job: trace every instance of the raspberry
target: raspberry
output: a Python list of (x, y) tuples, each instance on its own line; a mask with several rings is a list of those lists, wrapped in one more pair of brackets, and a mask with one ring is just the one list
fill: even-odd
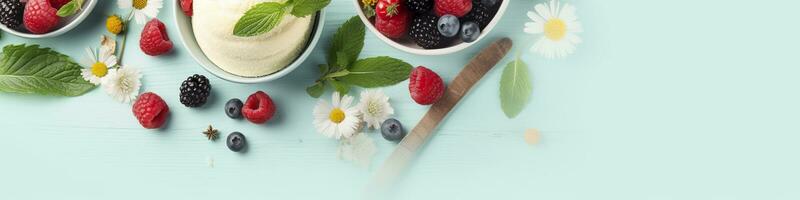
[(165, 122), (169, 115), (169, 108), (162, 98), (156, 94), (151, 92), (147, 92), (139, 96), (137, 100), (134, 104), (132, 110), (134, 115), (143, 127), (149, 129), (156, 129), (161, 127)]
[(435, 103), (443, 96), (444, 92), (445, 86), (442, 80), (436, 73), (425, 67), (419, 66), (412, 71), (410, 77), (409, 89), (412, 99), (419, 104), (424, 105), (430, 105)]
[(462, 17), (472, 10), (472, 0), (436, 0), (434, 6), (434, 11), (438, 16), (442, 16), (447, 14), (451, 14), (457, 17)]
[(54, 8), (59, 9), (64, 5), (70, 2), (72, 0), (49, 0), (49, 1)]
[(180, 0), (180, 5), (181, 9), (186, 15), (190, 17), (193, 16), (193, 0)]
[(258, 124), (262, 124), (271, 119), (276, 111), (275, 105), (271, 99), (267, 94), (262, 91), (258, 91), (248, 97), (242, 110), (242, 114), (245, 118), (254, 123)]
[(23, 23), (26, 29), (32, 33), (37, 34), (41, 34), (49, 32), (53, 30), (57, 25), (59, 21), (59, 17), (56, 15), (57, 9), (53, 8), (48, 0), (30, 0), (26, 5), (23, 19)]
[(165, 25), (160, 21), (154, 18), (146, 24), (142, 31), (141, 35), (140, 44), (140, 49), (146, 54), (152, 56), (156, 56), (164, 54), (170, 51), (173, 47), (173, 43), (169, 39), (166, 29)]

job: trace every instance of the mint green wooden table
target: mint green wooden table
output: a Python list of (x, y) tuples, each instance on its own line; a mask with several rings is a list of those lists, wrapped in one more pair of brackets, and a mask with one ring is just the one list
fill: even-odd
[[(494, 38), (511, 37), (533, 74), (534, 98), (526, 110), (515, 120), (506, 119), (499, 108), (498, 87), (501, 70), (493, 69), (453, 111), (392, 196), (403, 199), (523, 199), (800, 199), (800, 162), (797, 155), (800, 150), (799, 62), (797, 58), (800, 32), (796, 1), (782, 0), (739, 2), (718, 0), (636, 1), (574, 1), (586, 31), (577, 53), (564, 60), (547, 60), (526, 51), (532, 40), (522, 32), (526, 12), (541, 0), (515, 0), (491, 38), (463, 52), (442, 57), (419, 57), (392, 49), (368, 32), (364, 56), (389, 55), (437, 70), (447, 81), (454, 77), (467, 59)], [(200, 68), (180, 45), (167, 57), (147, 57), (137, 49), (139, 27), (133, 28), (125, 62), (143, 69), (144, 91), (154, 91), (166, 99), (173, 113), (166, 129), (155, 131), (141, 129), (130, 112), (130, 105), (115, 103), (99, 89), (77, 98), (60, 98), (0, 93), (0, 199), (351, 199), (359, 197), (376, 166), (392, 151), (394, 145), (373, 134), (379, 149), (372, 169), (363, 169), (336, 158), (337, 141), (323, 137), (311, 128), (311, 113), (316, 99), (309, 98), (302, 89), (317, 77), (316, 65), (324, 62), (324, 49), (337, 26), (355, 14), (350, 1), (336, 0), (330, 5), (323, 41), (301, 68), (279, 81), (253, 85), (234, 84), (217, 79)], [(95, 45), (104, 28), (103, 19), (116, 9), (116, 1), (103, 0), (88, 20), (68, 34), (52, 39), (28, 40), (3, 34), (0, 44), (34, 43), (50, 47), (81, 60), (85, 46)], [(257, 126), (242, 120), (229, 120), (221, 110), (227, 98), (244, 98), (255, 90), (266, 90), (278, 104), (278, 117), (266, 125)], [(208, 75), (214, 85), (213, 98), (204, 109), (186, 109), (177, 100), (179, 83), (194, 72)], [(412, 104), (404, 83), (386, 89), (399, 118), (410, 129), (428, 108)], [(222, 140), (208, 142), (200, 133), (210, 123), (225, 133), (240, 131), (247, 135), (251, 150), (243, 155), (229, 151)], [(532, 147), (524, 142), (523, 131), (529, 128), (540, 128), (543, 142)], [(170, 36), (179, 45), (170, 15), (172, 2), (168, 1), (159, 16), (168, 26)]]

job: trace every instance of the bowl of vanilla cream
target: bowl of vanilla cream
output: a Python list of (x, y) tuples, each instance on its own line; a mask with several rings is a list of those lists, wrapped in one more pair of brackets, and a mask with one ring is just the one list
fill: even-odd
[(304, 17), (286, 16), (270, 31), (256, 36), (242, 37), (234, 35), (234, 28), (238, 20), (254, 5), (265, 2), (279, 2), (279, 0), (195, 0), (192, 4), (192, 16), (187, 16), (181, 9), (180, 0), (174, 0), (174, 15), (175, 23), (178, 28), (182, 42), (193, 58), (206, 70), (214, 75), (226, 80), (239, 83), (257, 83), (266, 82), (278, 79), (288, 74), (301, 65), (310, 54), (320, 39), (324, 23), (325, 14), (324, 9), (312, 15)]

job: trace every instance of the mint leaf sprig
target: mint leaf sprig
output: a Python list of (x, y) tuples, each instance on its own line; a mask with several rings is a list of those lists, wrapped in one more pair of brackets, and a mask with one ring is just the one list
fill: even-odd
[(345, 94), (349, 92), (351, 86), (357, 86), (365, 88), (372, 88), (389, 86), (394, 85), (407, 79), (412, 69), (411, 65), (401, 60), (386, 56), (381, 56), (362, 59), (357, 59), (363, 48), (365, 33), (365, 27), (357, 15), (344, 23), (333, 36), (331, 47), (328, 52), (327, 59), (328, 64), (320, 65), (319, 69), (321, 74), (320, 78), (311, 86), (306, 89), (307, 93), (314, 98), (320, 97), (325, 91), (326, 87), (330, 86), (340, 93)]
[(73, 15), (77, 13), (82, 7), (84, 0), (71, 0), (71, 1), (65, 4), (58, 10), (56, 14), (60, 17), (65, 17)]
[(281, 22), (284, 16), (288, 13), (297, 17), (305, 17), (315, 13), (324, 8), (329, 4), (331, 0), (289, 0), (283, 3), (277, 2), (265, 2), (257, 4), (252, 7), (239, 19), (234, 27), (234, 35), (242, 37), (250, 37), (260, 35), (270, 31)]

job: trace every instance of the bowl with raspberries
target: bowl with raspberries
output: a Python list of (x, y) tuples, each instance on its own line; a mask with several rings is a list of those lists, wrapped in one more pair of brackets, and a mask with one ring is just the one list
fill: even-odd
[(420, 55), (444, 55), (454, 53), (467, 48), (487, 35), (497, 24), (507, 8), (510, 0), (354, 0), (354, 4), (361, 19), (375, 35), (390, 46), (409, 53)]
[(89, 15), (96, 5), (99, 0), (84, 0), (80, 6), (80, 9), (76, 9), (68, 14), (64, 13), (63, 17), (57, 14), (60, 9), (72, 1), (70, 0), (0, 0), (0, 29), (6, 32), (25, 38), (47, 38), (61, 35), (71, 30), (80, 24)]

